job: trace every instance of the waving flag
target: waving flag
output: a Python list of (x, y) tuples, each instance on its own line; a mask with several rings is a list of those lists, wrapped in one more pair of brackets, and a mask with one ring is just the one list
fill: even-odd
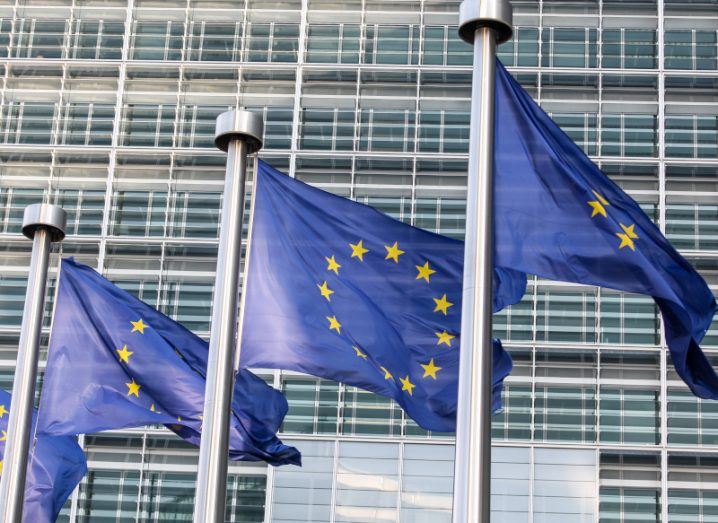
[[(257, 179), (245, 305), (241, 366), (290, 369), (346, 383), (392, 398), (423, 428), (440, 431), (454, 431), (457, 399), (463, 252), (463, 243), (401, 223), (367, 206), (325, 192), (296, 181), (261, 162)], [(495, 309), (520, 301), (526, 289), (525, 275), (498, 269), (495, 276)], [(494, 343), (494, 408), (499, 408), (502, 379), (511, 371), (511, 359), (498, 342)]]
[[(23, 510), (23, 522), (28, 523), (50, 523), (56, 520), (65, 502), (87, 471), (85, 455), (73, 436), (39, 436), (30, 447), (28, 469), (26, 479), (25, 498)], [(12, 394), (0, 389), (0, 476), (2, 472), (2, 458), (7, 440), (7, 427)], [(34, 433), (37, 416), (34, 412), (31, 433)]]
[(498, 62), (497, 69), (496, 96), (494, 209), (495, 261), (497, 265), (551, 279), (601, 286), (652, 296), (662, 312), (667, 342), (677, 373), (698, 397), (718, 399), (718, 378), (699, 346), (716, 312), (716, 301), (705, 281), (672, 246), (635, 201), (604, 175), (532, 99)]
[[(65, 258), (62, 263), (57, 301), (41, 403), (38, 433), (52, 435), (76, 434), (162, 423), (191, 444), (198, 445), (200, 440), (208, 347), (205, 342), (179, 324), (117, 287), (88, 267)], [(299, 464), (300, 456), (296, 449), (283, 445), (276, 435), (288, 407), (285, 398), (247, 370), (237, 375), (230, 432), (230, 458), (237, 460), (263, 460), (275, 465), (291, 463)]]

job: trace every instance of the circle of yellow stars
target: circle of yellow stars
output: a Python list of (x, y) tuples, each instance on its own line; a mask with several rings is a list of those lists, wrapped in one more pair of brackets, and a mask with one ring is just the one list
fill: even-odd
[[(348, 244), (350, 251), (349, 260), (353, 259), (364, 264), (366, 256), (373, 252), (365, 246), (363, 238)], [(385, 253), (384, 260), (400, 264), (402, 255), (406, 254), (397, 241), (390, 245), (384, 245)], [(420, 265), (414, 265), (417, 272), (415, 279), (431, 284), (431, 277), (438, 271), (431, 266), (429, 260)], [(454, 305), (449, 299), (446, 293), (433, 299), (434, 303), (433, 312), (447, 316)], [(419, 363), (424, 371), (422, 378), (436, 380), (442, 368), (437, 365), (433, 357), (426, 363)], [(327, 271), (339, 277), (342, 266), (337, 260), (336, 253), (325, 257)], [(444, 345), (451, 348), (456, 335), (445, 330), (441, 332), (435, 332), (438, 346)], [(335, 291), (329, 287), (329, 282), (325, 280), (315, 284), (321, 296), (331, 303)], [(411, 396), (416, 386), (408, 375), (398, 378), (402, 390)], [(338, 334), (342, 335), (342, 325), (335, 315), (325, 317), (328, 329), (334, 331)], [(357, 358), (368, 361), (370, 357), (360, 346), (352, 345), (353, 349)], [(384, 375), (384, 379), (393, 381), (394, 377), (390, 371), (382, 365), (378, 367)]]

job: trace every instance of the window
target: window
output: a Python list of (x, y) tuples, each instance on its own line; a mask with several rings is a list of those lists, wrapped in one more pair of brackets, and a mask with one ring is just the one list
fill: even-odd
[(180, 60), (182, 56), (182, 43), (184, 32), (184, 23), (176, 21), (135, 21), (132, 51), (132, 58), (136, 60)]
[(367, 109), (362, 109), (360, 117), (360, 137), (359, 150), (364, 151), (385, 151), (412, 152), (414, 148), (414, 133), (416, 117), (414, 111)]
[(217, 22), (195, 21), (190, 23), (190, 27), (187, 46), (188, 50), (187, 59), (202, 61), (224, 61), (229, 62), (240, 61), (240, 57), (243, 35), (243, 26), (241, 22)]
[(645, 444), (654, 445), (660, 443), (659, 410), (659, 394), (655, 391), (636, 390), (601, 387), (600, 392), (600, 433), (601, 443), (608, 444)]
[(597, 67), (597, 30), (589, 28), (567, 28), (558, 27), (542, 29), (542, 67), (555, 67), (592, 68)]
[(289, 406), (289, 411), (284, 419), (281, 431), (286, 433), (305, 434), (337, 434), (337, 427), (339, 392), (339, 384), (331, 381), (295, 378), (285, 378), (282, 382), (282, 391), (286, 396)]
[(600, 328), (601, 334), (600, 339), (602, 343), (617, 344), (643, 344), (654, 345), (659, 343), (659, 323), (656, 305), (651, 297), (625, 294), (603, 289), (602, 288), (600, 304)]
[(175, 281), (171, 281), (163, 283), (159, 310), (177, 321), (190, 330), (198, 332), (209, 332), (212, 302), (213, 284), (209, 282)]
[(36, 203), (42, 203), (44, 193), (42, 189), (32, 188), (22, 188), (16, 187), (6, 188), (0, 187), (0, 232), (20, 234), (22, 225), (24, 210), (27, 206)]
[(718, 154), (718, 116), (680, 115), (667, 115), (665, 120), (666, 132), (666, 155), (670, 157), (687, 158), (715, 158)]
[(531, 426), (532, 394), (530, 385), (525, 385), (505, 384), (502, 397), (503, 405), (503, 409), (492, 416), (492, 438), (495, 440), (513, 440), (526, 441), (531, 439)]
[(79, 103), (71, 103), (61, 107), (60, 112), (61, 121), (59, 131), (58, 144), (63, 145), (112, 145), (112, 134), (115, 112), (114, 106), (109, 104)]
[(195, 105), (183, 105), (180, 109), (180, 115), (179, 128), (177, 134), (180, 147), (199, 147), (214, 148), (215, 126), (217, 116), (222, 113), (231, 109), (228, 105), (217, 106)]
[(63, 45), (67, 22), (63, 20), (47, 20), (27, 18), (22, 18), (15, 21), (15, 48), (12, 56), (19, 58), (63, 58)]
[(601, 154), (605, 156), (627, 156), (648, 157), (657, 156), (657, 119), (655, 115), (647, 114), (604, 114), (601, 119), (602, 133)]
[(421, 111), (419, 118), (419, 151), (424, 152), (453, 153), (467, 153), (469, 148), (470, 113), (466, 112), (442, 111)]
[(715, 70), (718, 66), (718, 35), (717, 31), (694, 30), (674, 30), (665, 32), (665, 68), (670, 69), (699, 70)]
[(122, 132), (122, 145), (142, 147), (172, 147), (174, 132), (174, 122), (177, 108), (173, 105), (148, 105), (132, 104), (125, 107)]
[(0, 122), (0, 138), (4, 144), (50, 144), (52, 139), (52, 131), (55, 114), (56, 105), (48, 102), (9, 102), (2, 109), (3, 118)]
[(173, 192), (171, 197), (170, 232), (171, 237), (196, 238), (209, 238), (214, 239), (218, 238), (220, 211), (221, 193), (192, 191), (179, 191)]
[[(23, 277), (16, 277), (0, 276), (0, 326), (7, 327), (19, 327), (21, 323), (27, 287), (27, 278)], [(11, 383), (10, 389), (13, 388)]]
[(70, 57), (74, 59), (115, 60), (121, 59), (124, 34), (124, 23), (120, 21), (100, 20), (73, 20), (70, 36)]
[(283, 24), (273, 23), (269, 24), (251, 23), (249, 31), (250, 35), (249, 48), (246, 59), (251, 62), (275, 62), (284, 63), (297, 61), (297, 56), (299, 36), (299, 24)]
[(687, 445), (718, 445), (718, 406), (715, 402), (702, 400), (696, 397), (691, 392), (669, 391), (668, 396), (668, 443)]
[[(535, 28), (518, 27), (514, 29), (514, 34), (513, 38), (498, 47), (498, 56), (504, 65), (508, 66), (525, 67), (534, 67), (538, 66), (539, 45), (538, 41), (539, 37), (539, 30)], [(468, 53), (472, 53), (471, 47), (467, 46), (469, 50)]]
[(696, 250), (718, 250), (718, 205), (698, 204), (668, 204), (666, 211), (667, 228), (666, 233), (669, 240), (679, 249)]
[(607, 68), (648, 69), (656, 68), (657, 44), (655, 31), (638, 29), (608, 29), (603, 31), (603, 66)]
[(595, 418), (596, 414), (596, 393), (595, 388), (579, 387), (537, 386), (535, 398), (535, 419), (534, 438), (539, 441), (553, 441), (593, 443), (596, 439)]
[(354, 109), (345, 109), (303, 108), (301, 115), (300, 132), (301, 138), (300, 147), (305, 150), (315, 150), (348, 151), (353, 149), (354, 141), (355, 113)]
[(595, 291), (575, 291), (546, 289), (539, 291), (536, 315), (536, 340), (543, 341), (589, 343), (596, 343), (596, 300)]
[(131, 191), (121, 190), (115, 192), (113, 196), (112, 219), (109, 234), (119, 236), (162, 236), (164, 232), (167, 198), (167, 193), (163, 191)]
[(464, 66), (473, 64), (473, 51), (472, 47), (459, 38), (457, 26), (425, 26), (424, 34), (423, 65), (455, 65)]
[(649, 522), (659, 522), (661, 513), (660, 490), (653, 489), (622, 487), (600, 487), (600, 523), (619, 523), (632, 521)]
[(307, 51), (306, 58), (307, 63), (342, 63), (355, 64), (359, 63), (359, 42), (361, 29), (359, 25), (351, 24), (313, 24), (308, 27)]
[(105, 194), (105, 190), (71, 189), (59, 189), (56, 195), (56, 204), (64, 208), (67, 213), (67, 222), (66, 233), (77, 235), (100, 235), (102, 230), (102, 221), (104, 208)]
[(386, 25), (367, 25), (365, 39), (364, 64), (386, 64), (407, 65), (418, 64), (419, 44), (419, 37), (420, 27), (413, 25), (390, 26)]

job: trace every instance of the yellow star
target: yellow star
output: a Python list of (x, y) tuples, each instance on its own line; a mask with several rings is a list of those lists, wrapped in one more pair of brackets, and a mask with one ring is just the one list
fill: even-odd
[(591, 215), (591, 219), (592, 218), (600, 214), (604, 217), (607, 217), (607, 213), (604, 206), (599, 202), (597, 201), (588, 201), (590, 202), (586, 202), (591, 206), (593, 210)]
[(445, 331), (441, 333), (438, 333), (440, 332), (435, 333), (438, 338), (437, 346), (438, 345), (444, 344), (446, 345), (450, 347), (451, 347), (451, 340), (455, 338), (457, 336), (447, 333), (449, 332)]
[(356, 244), (349, 244), (352, 250), (351, 258), (357, 257), (361, 261), (363, 262), (363, 255), (370, 251), (363, 247), (363, 240), (361, 240)]
[(326, 281), (321, 285), (317, 284), (317, 286), (320, 290), (321, 295), (327, 299), (327, 301), (331, 301), (330, 295), (334, 293), (334, 291), (330, 290)]
[(3, 462), (4, 461), (0, 460), (0, 474), (2, 473), (3, 467)]
[(433, 357), (428, 364), (421, 364), (421, 366), (424, 370), (423, 378), (430, 377), (435, 380), (438, 379), (436, 375), (442, 368), (435, 365)]
[(5, 405), (0, 405), (0, 419), (3, 418), (5, 414), (9, 413), (10, 412), (6, 410)]
[(358, 347), (354, 346), (353, 349), (355, 350), (357, 357), (367, 360), (367, 355), (361, 351)]
[(130, 321), (130, 322), (133, 326), (131, 332), (134, 332), (138, 331), (142, 334), (144, 334), (144, 330), (149, 326), (142, 321), (141, 317), (138, 321)]
[(155, 404), (151, 404), (150, 411), (158, 414), (162, 414), (161, 413), (155, 406)]
[(386, 367), (380, 366), (380, 369), (384, 372), (384, 376), (385, 380), (389, 380), (394, 378), (393, 377), (392, 374), (385, 368)]
[(391, 259), (395, 261), (395, 263), (399, 263), (399, 256), (406, 252), (398, 248), (398, 242), (396, 242), (391, 246), (384, 246), (387, 251), (387, 254), (385, 258), (387, 260)]
[(635, 231), (635, 223), (630, 226), (626, 226), (621, 223), (620, 225), (624, 232), (625, 233), (615, 233), (621, 239), (621, 243), (618, 249), (622, 249), (628, 247), (633, 251), (635, 251), (635, 245), (633, 240), (639, 238)]
[(445, 315), (447, 315), (448, 308), (455, 305), (447, 300), (447, 296), (445, 293), (440, 299), (434, 298), (432, 299), (435, 301), (436, 305), (434, 312), (438, 312), (441, 311)]
[(329, 322), (329, 329), (332, 330), (336, 330), (338, 334), (341, 334), (341, 325), (337, 320), (335, 316), (330, 316), (332, 317), (326, 317), (326, 318)]
[(135, 382), (134, 377), (130, 383), (126, 383), (126, 385), (129, 389), (127, 394), (128, 396), (133, 395), (137, 397), (139, 397), (139, 391), (141, 387), (140, 385)]
[(2, 438), (1, 436), (0, 441), (7, 441), (7, 432), (4, 430), (2, 430)]
[(326, 262), (327, 260), (328, 265), (327, 270), (332, 271), (337, 275), (339, 274), (339, 268), (341, 268), (341, 265), (336, 262), (334, 254), (330, 257), (325, 257)]
[(418, 270), (418, 274), (416, 278), (417, 280), (423, 278), (428, 284), (430, 281), (430, 276), (437, 272), (430, 268), (428, 260), (423, 266), (416, 265), (416, 269)]
[(413, 388), (417, 387), (415, 386), (417, 385), (412, 384), (410, 380), (410, 378), (407, 374), (406, 378), (399, 378), (401, 383), (402, 383), (402, 391), (407, 391), (410, 396), (414, 395), (413, 394)]
[(132, 354), (135, 354), (127, 349), (127, 345), (123, 345), (122, 349), (117, 349), (116, 351), (118, 354), (119, 358), (121, 362), (129, 363), (129, 359)]
[(607, 217), (607, 213), (605, 207), (610, 205), (608, 201), (597, 192), (595, 190), (592, 191), (594, 195), (597, 199), (596, 201), (590, 201), (586, 203), (591, 206), (593, 210), (591, 217), (592, 218), (600, 214), (604, 217)]

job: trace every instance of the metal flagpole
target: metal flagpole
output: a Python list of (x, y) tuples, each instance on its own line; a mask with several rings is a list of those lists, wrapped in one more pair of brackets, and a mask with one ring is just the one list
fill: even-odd
[(33, 240), (33, 244), (15, 373), (0, 487), (0, 520), (4, 523), (21, 523), (23, 511), (25, 484), (33, 409), (41, 330), (44, 308), (47, 276), (51, 243), (62, 241), (65, 235), (66, 213), (61, 207), (49, 204), (36, 204), (25, 207), (22, 230), (26, 237)]
[(474, 65), (473, 72), (465, 250), (463, 285), (461, 336), (453, 510), (453, 523), (490, 523), (491, 421), (492, 387), (492, 339), (493, 203), (494, 91), (496, 45), (510, 39), (512, 32), (512, 9), (508, 0), (464, 0), (460, 8), (459, 36), (466, 42), (474, 45)]
[(237, 340), (237, 316), (241, 254), (241, 241), (247, 156), (260, 150), (262, 146), (263, 124), (260, 115), (244, 110), (235, 110), (220, 114), (216, 121), (215, 144), (219, 149), (228, 153), (222, 210), (219, 248), (216, 273), (207, 376), (203, 414), (203, 426), (200, 450), (194, 516), (195, 523), (222, 523), (225, 519), (225, 508), (231, 404), (235, 377), (234, 363)]

